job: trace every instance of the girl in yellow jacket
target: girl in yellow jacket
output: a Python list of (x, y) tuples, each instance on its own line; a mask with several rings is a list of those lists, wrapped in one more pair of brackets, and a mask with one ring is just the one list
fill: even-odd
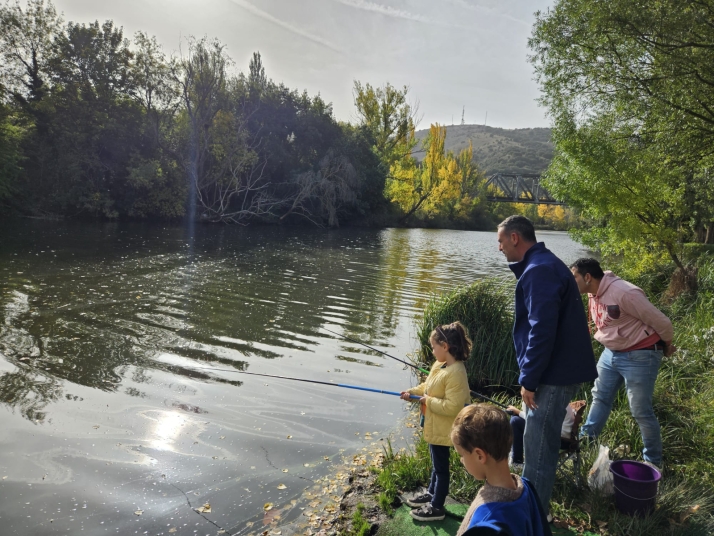
[(444, 503), (449, 489), (449, 459), (452, 442), (450, 436), (452, 425), (457, 415), (464, 406), (470, 402), (469, 386), (464, 362), (469, 356), (472, 344), (463, 325), (459, 321), (451, 324), (437, 326), (430, 336), (430, 344), (436, 360), (426, 380), (419, 385), (401, 393), (401, 399), (408, 400), (411, 395), (422, 396), (421, 403), (424, 414), (424, 439), (429, 445), (432, 464), (431, 478), (428, 492), (406, 501), (408, 505), (414, 507), (410, 516), (420, 521), (432, 521), (444, 519), (445, 515)]

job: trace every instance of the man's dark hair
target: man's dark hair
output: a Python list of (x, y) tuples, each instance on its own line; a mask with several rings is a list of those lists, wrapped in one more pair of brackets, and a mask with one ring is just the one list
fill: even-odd
[(583, 278), (586, 274), (590, 274), (595, 280), (600, 280), (604, 277), (604, 273), (599, 263), (599, 261), (593, 258), (580, 258), (571, 264), (570, 268), (575, 269)]
[(498, 226), (498, 228), (509, 234), (516, 233), (522, 237), (526, 242), (536, 242), (535, 230), (531, 221), (523, 215), (513, 215), (502, 221)]

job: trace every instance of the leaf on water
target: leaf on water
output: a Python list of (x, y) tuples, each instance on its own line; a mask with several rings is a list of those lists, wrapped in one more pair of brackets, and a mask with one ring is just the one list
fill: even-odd
[(94, 425), (93, 428), (95, 429), (97, 429), (101, 426), (97, 425)]
[(264, 507), (264, 511), (268, 512), (268, 511), (272, 510), (274, 506), (273, 503), (265, 503), (263, 509)]
[(322, 457), (324, 458), (324, 459), (329, 461), (331, 459), (327, 456)]
[(293, 436), (292, 435), (288, 435), (287, 438), (288, 439), (292, 439)]
[(287, 469), (283, 469), (282, 472), (287, 473), (290, 471)]
[(195, 509), (198, 513), (211, 513), (211, 507), (209, 503), (205, 503), (203, 506)]
[(311, 465), (309, 463), (305, 463), (304, 466), (304, 467), (308, 467)]
[(172, 533), (176, 533), (177, 531), (178, 530), (174, 527), (173, 527), (167, 532)]
[(225, 439), (225, 436), (220, 436), (219, 440), (220, 439), (222, 440)]
[(143, 514), (143, 510), (138, 510), (134, 512), (135, 515), (140, 516)]
[(287, 489), (287, 486), (281, 483), (277, 487), (277, 489), (282, 490)]

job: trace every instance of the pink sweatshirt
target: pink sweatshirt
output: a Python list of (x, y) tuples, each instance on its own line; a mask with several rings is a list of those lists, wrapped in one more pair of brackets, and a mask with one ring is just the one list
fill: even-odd
[(670, 342), (673, 337), (673, 329), (671, 321), (649, 301), (642, 290), (636, 286), (616, 276), (610, 271), (605, 271), (604, 276), (600, 282), (597, 295), (589, 294), (589, 308), (591, 317), (594, 321), (597, 328), (594, 338), (608, 349), (616, 351), (630, 348), (640, 342), (656, 333), (664, 341)]

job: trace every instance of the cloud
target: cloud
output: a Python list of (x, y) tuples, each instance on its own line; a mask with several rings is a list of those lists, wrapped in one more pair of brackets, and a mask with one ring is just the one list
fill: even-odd
[(253, 14), (263, 19), (306, 39), (323, 46), (335, 52), (342, 54), (345, 52), (329, 41), (319, 36), (281, 20), (262, 10), (246, 0), (227, 0), (232, 3), (239, 6)]
[(368, 0), (333, 0), (341, 4), (358, 9), (374, 12), (390, 17), (431, 24), (435, 22), (424, 16), (412, 13), (381, 4), (376, 3)]

